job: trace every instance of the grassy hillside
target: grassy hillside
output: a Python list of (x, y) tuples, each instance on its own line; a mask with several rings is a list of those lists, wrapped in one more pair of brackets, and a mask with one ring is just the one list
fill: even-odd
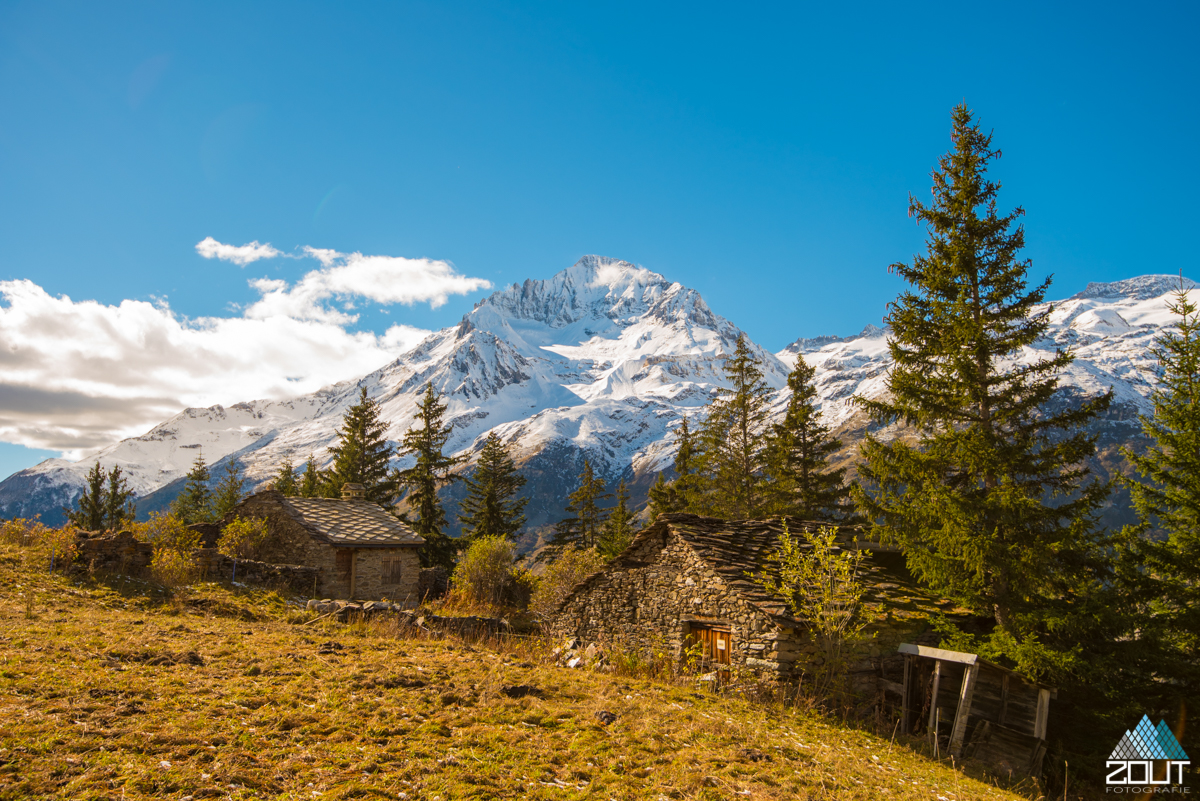
[[(693, 685), (557, 667), (537, 641), (516, 639), (488, 644), (405, 636), (389, 623), (343, 625), (314, 617), (272, 593), (206, 584), (175, 600), (151, 585), (127, 581), (69, 580), (21, 564), (30, 552), (8, 548), (0, 558), (0, 798), (269, 798), (310, 799), (373, 798), (920, 799), (924, 801), (1037, 798), (1034, 787), (1023, 796), (971, 778), (917, 753), (918, 747), (829, 722), (807, 711), (696, 691)], [(616, 715), (608, 725), (597, 716), (601, 711)]]

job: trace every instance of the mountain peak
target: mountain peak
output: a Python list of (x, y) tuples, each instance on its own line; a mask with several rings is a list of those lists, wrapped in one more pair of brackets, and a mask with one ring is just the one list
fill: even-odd
[(1192, 289), (1198, 285), (1193, 281), (1176, 275), (1145, 275), (1114, 282), (1089, 282), (1084, 290), (1067, 300), (1075, 300), (1109, 298), (1126, 298), (1136, 300), (1146, 300), (1162, 296), (1179, 289), (1181, 280), (1185, 289)]

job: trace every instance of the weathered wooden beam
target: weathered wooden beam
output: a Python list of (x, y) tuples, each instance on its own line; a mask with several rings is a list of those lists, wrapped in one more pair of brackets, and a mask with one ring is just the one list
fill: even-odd
[(902, 695), (902, 716), (901, 727), (904, 734), (910, 734), (909, 724), (910, 694), (910, 689), (912, 666), (912, 659), (911, 655), (906, 654), (904, 658), (903, 686)]
[(930, 733), (932, 745), (936, 745), (937, 739), (937, 725), (938, 721), (937, 714), (942, 662), (937, 660), (934, 667), (932, 691), (929, 715), (928, 729)]
[(965, 669), (959, 696), (958, 706), (950, 738), (948, 753), (954, 757), (960, 757), (967, 727), (967, 723), (971, 708), (979, 666), (970, 663)]
[(978, 655), (956, 652), (935, 648), (904, 643), (900, 645), (898, 649), (900, 653), (945, 661), (974, 665), (978, 660)]
[(1045, 740), (1048, 719), (1049, 703), (1051, 696), (1051, 690), (1044, 688), (1040, 688), (1038, 696), (1038, 702), (1035, 723), (1034, 736), (1041, 740)]
[(1007, 672), (1003, 672), (1001, 681), (1000, 706), (997, 723), (1001, 725), (1005, 725), (1008, 709), (1009, 685), (1010, 676)]

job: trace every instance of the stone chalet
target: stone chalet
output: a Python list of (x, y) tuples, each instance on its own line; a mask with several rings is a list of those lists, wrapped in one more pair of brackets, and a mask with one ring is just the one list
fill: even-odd
[(418, 549), (425, 541), (409, 527), (377, 504), (365, 499), (362, 485), (347, 484), (340, 499), (286, 497), (274, 489), (259, 492), (241, 501), (222, 521), (227, 524), (235, 517), (266, 519), (268, 536), (259, 558), (264, 561), (317, 567), (320, 572), (320, 593), (328, 597), (352, 599), (385, 599), (417, 603), (420, 566)]
[[(665, 647), (682, 658), (685, 648), (699, 647), (701, 657), (718, 671), (723, 664), (753, 669), (766, 677), (792, 682), (801, 676), (805, 656), (816, 651), (802, 625), (779, 598), (769, 594), (750, 576), (772, 568), (768, 556), (776, 549), (782, 525), (779, 520), (726, 521), (687, 514), (665, 514), (641, 532), (618, 558), (579, 584), (563, 602), (551, 623), (551, 632), (559, 638), (644, 649)], [(927, 601), (902, 578), (895, 578), (879, 564), (863, 564), (868, 591), (864, 600), (878, 611), (887, 606), (888, 634), (895, 640), (891, 647), (919, 633), (912, 628), (922, 616), (903, 607)], [(872, 690), (882, 672), (878, 657), (890, 638), (886, 635), (872, 640), (872, 652), (853, 668)], [(792, 522), (789, 529), (793, 532), (820, 524)], [(899, 554), (877, 554), (872, 563), (892, 557), (898, 562)]]

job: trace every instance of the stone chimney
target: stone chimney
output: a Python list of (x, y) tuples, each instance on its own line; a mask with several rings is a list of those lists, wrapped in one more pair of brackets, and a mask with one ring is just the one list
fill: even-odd
[(362, 484), (354, 483), (347, 483), (342, 486), (341, 494), (342, 500), (366, 500), (366, 492), (365, 488)]

